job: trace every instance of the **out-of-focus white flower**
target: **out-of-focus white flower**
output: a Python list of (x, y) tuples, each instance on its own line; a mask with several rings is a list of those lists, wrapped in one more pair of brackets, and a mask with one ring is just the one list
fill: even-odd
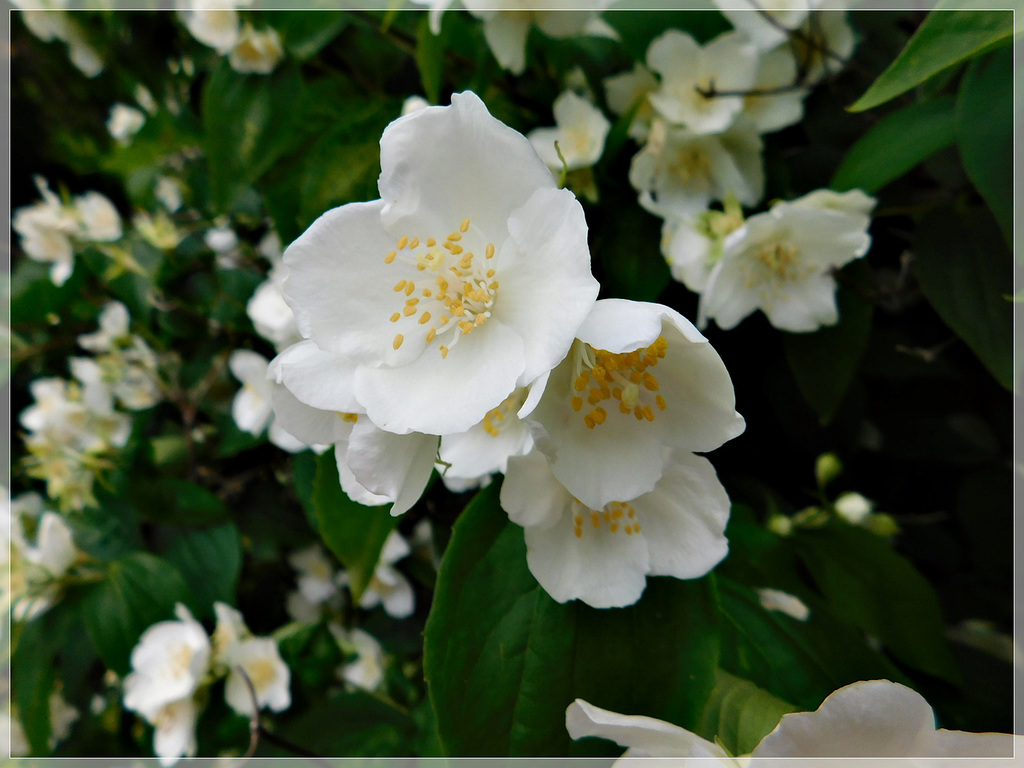
[(60, 742), (68, 737), (74, 724), (81, 717), (78, 709), (67, 702), (60, 690), (55, 690), (50, 695), (49, 700), (51, 731), (49, 743), (51, 751)]
[(122, 235), (122, 226), (120, 216), (111, 201), (103, 195), (97, 192), (88, 192), (75, 198), (74, 208), (79, 224), (79, 236), (86, 240), (107, 242), (118, 240)]
[(596, 608), (622, 607), (637, 602), (645, 587), (647, 576), (700, 577), (710, 571), (727, 553), (728, 545), (724, 532), (730, 509), (728, 497), (708, 460), (683, 451), (674, 451), (652, 491), (625, 502), (616, 501), (594, 509), (578, 500), (556, 480), (544, 456), (538, 452), (510, 459), (500, 499), (511, 520), (524, 527), (529, 569), (547, 593), (558, 602), (578, 599)]
[(102, 71), (104, 64), (99, 54), (86, 39), (80, 27), (64, 9), (68, 6), (66, 0), (12, 0), (13, 4), (22, 10), (21, 17), (30, 32), (45, 43), (55, 39), (66, 43), (70, 60), (84, 75), (91, 78), (97, 75)]
[(192, 695), (164, 704), (152, 716), (147, 718), (154, 726), (154, 752), (158, 756), (160, 765), (165, 767), (173, 765), (182, 757), (194, 757), (197, 751), (196, 726), (200, 709)]
[(181, 190), (177, 181), (170, 177), (162, 176), (157, 179), (154, 191), (155, 198), (170, 212), (174, 212), (181, 208), (182, 202)]
[(674, 279), (683, 283), (692, 291), (698, 293), (703, 291), (713, 267), (723, 254), (725, 237), (743, 225), (744, 218), (738, 202), (731, 196), (727, 196), (723, 211), (710, 210), (694, 215), (667, 218), (662, 229), (661, 247)]
[(95, 353), (109, 352), (120, 342), (126, 340), (129, 336), (129, 314), (127, 308), (122, 302), (112, 301), (107, 303), (101, 311), (99, 317), (99, 330), (91, 334), (81, 334), (77, 339), (80, 346)]
[(773, 91), (795, 85), (797, 78), (797, 65), (791, 51), (783, 47), (762, 54), (758, 62), (757, 77), (750, 94), (743, 98), (743, 115), (753, 123), (759, 133), (772, 132), (799, 122), (803, 115), (803, 101), (808, 92), (806, 88), (797, 88), (771, 93)]
[(798, 597), (784, 591), (768, 588), (761, 588), (756, 590), (762, 607), (768, 610), (781, 612), (799, 621), (805, 621), (809, 618), (810, 610)]
[(639, 202), (646, 210), (664, 218), (700, 214), (714, 201), (723, 201), (731, 195), (746, 207), (756, 205), (763, 197), (764, 173), (761, 156), (762, 142), (750, 122), (741, 120), (728, 131), (717, 135), (696, 135), (683, 128), (674, 128), (658, 118), (652, 125), (648, 142), (633, 159), (629, 173), (630, 184), (639, 192)]
[[(862, 213), (849, 213), (832, 205), (809, 204), (804, 200), (776, 204), (768, 211), (748, 218), (743, 226), (727, 237), (722, 257), (714, 267), (701, 298), (698, 323), (701, 327), (713, 318), (721, 329), (730, 329), (755, 310), (761, 309), (775, 328), (793, 332), (808, 332), (837, 322), (836, 285), (832, 271), (867, 253), (871, 242), (867, 229), (871, 219)], [(859, 201), (864, 193), (856, 191), (850, 197)], [(818, 196), (815, 201), (826, 201), (832, 198)]]
[[(1008, 734), (967, 732), (936, 729), (934, 712), (922, 696), (909, 688), (886, 680), (855, 682), (832, 693), (815, 712), (788, 713), (751, 753), (750, 767), (761, 765), (758, 758), (798, 757), (905, 757), (928, 758), (951, 757), (1011, 757), (1014, 750), (1014, 737)], [(609, 739), (628, 749), (623, 757), (716, 757), (725, 760), (730, 758), (722, 747), (684, 729), (650, 717), (620, 715), (604, 710), (578, 699), (567, 708), (566, 723), (570, 736), (575, 739), (592, 736)]]
[(210, 643), (205, 631), (184, 605), (179, 603), (175, 608), (176, 620), (163, 621), (149, 627), (141, 636), (131, 655), (132, 672), (124, 679), (123, 686), (125, 707), (140, 714), (151, 722), (160, 710), (168, 704), (192, 697), (208, 672), (210, 660)]
[[(10, 561), (11, 580), (4, 592), (4, 602), (11, 608), (14, 621), (29, 621), (44, 613), (60, 598), (62, 589), (61, 580), (78, 559), (79, 553), (74, 544), (71, 531), (63, 517), (47, 509), (43, 498), (34, 492), (23, 494), (6, 504), (0, 524), (4, 526), (5, 538), (9, 530), (12, 557)], [(25, 533), (26, 522), (34, 525), (35, 533), (31, 540)]]
[(22, 248), (29, 257), (37, 261), (53, 263), (49, 274), (55, 285), (62, 285), (70, 277), (73, 267), (73, 249), (70, 237), (77, 229), (77, 219), (72, 209), (63, 205), (60, 199), (49, 188), (47, 181), (38, 175), (34, 180), (43, 200), (15, 210), (12, 219), (12, 228), (19, 234)]
[(736, 411), (731, 378), (718, 354), (690, 322), (670, 308), (655, 304), (610, 299), (599, 301), (576, 333), (578, 338), (567, 357), (551, 373), (536, 408), (527, 415), (538, 448), (547, 455), (556, 478), (572, 496), (591, 509), (602, 510), (610, 503), (629, 501), (653, 490), (671, 459), (667, 447), (689, 452), (708, 452), (740, 434), (746, 425)]
[(502, 67), (517, 75), (522, 74), (525, 69), (526, 40), (531, 25), (535, 25), (546, 35), (557, 38), (573, 37), (588, 34), (614, 37), (615, 33), (598, 18), (598, 14), (610, 4), (612, 0), (562, 0), (555, 2), (548, 0), (463, 0), (463, 5), (475, 16), (483, 21), (484, 36), (494, 56)]
[[(213, 636), (214, 661), (228, 669), (225, 691), (225, 700), (239, 715), (252, 716), (254, 693), (258, 710), (265, 707), (275, 711), (282, 711), (290, 707), (290, 670), (282, 659), (276, 642), (270, 637), (254, 637), (246, 625), (240, 612), (224, 603), (216, 602), (214, 607), (217, 618), (217, 626)], [(251, 683), (252, 693), (248, 690)]]
[(124, 104), (118, 103), (111, 108), (106, 125), (108, 132), (117, 142), (123, 145), (128, 145), (136, 133), (141, 129), (145, 122), (145, 114), (140, 110)]
[(598, 108), (584, 98), (571, 91), (564, 91), (555, 100), (553, 110), (556, 124), (556, 128), (539, 128), (530, 132), (527, 137), (548, 168), (557, 176), (562, 172), (564, 159), (566, 168), (570, 171), (590, 167), (600, 159), (610, 124)]
[(151, 115), (156, 113), (158, 109), (158, 105), (151, 93), (145, 86), (140, 83), (136, 85), (133, 95), (136, 101), (143, 110)]
[(344, 682), (354, 687), (370, 691), (376, 691), (384, 681), (383, 650), (379, 642), (371, 635), (357, 628), (346, 630), (333, 621), (328, 627), (342, 651), (357, 656), (354, 660), (339, 667), (337, 674)]
[(858, 525), (864, 522), (871, 514), (874, 506), (870, 501), (860, 494), (852, 492), (848, 492), (840, 495), (834, 502), (834, 509), (841, 518), (854, 525)]
[(240, 22), (235, 7), (249, 4), (240, 0), (190, 0), (184, 3), (179, 3), (179, 13), (190, 33), (199, 42), (214, 49), (221, 55), (227, 54), (236, 44), (240, 35)]
[(798, 30), (808, 17), (809, 13), (822, 4), (821, 0), (774, 0), (763, 9), (750, 6), (745, 0), (713, 0), (722, 13), (737, 30), (745, 34), (760, 50), (765, 51), (773, 49), (786, 41), (792, 32)]
[(400, 114), (403, 116), (408, 115), (427, 107), (431, 104), (424, 98), (415, 94), (405, 99)]
[(236, 350), (230, 356), (228, 362), (231, 373), (243, 385), (232, 402), (232, 416), (239, 429), (250, 434), (259, 435), (266, 429), (271, 442), (283, 450), (294, 452), (302, 450), (307, 446), (275, 423), (271, 400), (274, 384), (268, 377), (269, 361), (258, 353), (248, 350)]
[(246, 311), (258, 334), (269, 341), (280, 351), (302, 339), (292, 310), (285, 300), (283, 290), (287, 270), (281, 263), (271, 269), (266, 280), (255, 291), (247, 304)]
[(236, 249), (239, 243), (237, 235), (231, 227), (227, 226), (223, 226), (210, 229), (204, 234), (204, 241), (208, 247), (216, 253), (221, 254), (229, 253)]
[(148, 243), (161, 250), (173, 250), (183, 238), (184, 234), (178, 230), (174, 223), (165, 211), (157, 211), (155, 215), (145, 211), (137, 211), (133, 218), (133, 225), (136, 230)]
[(342, 606), (342, 593), (339, 587), (337, 573), (319, 545), (315, 544), (289, 555), (288, 562), (298, 573), (298, 590), (289, 593), (286, 599), (286, 609), (293, 620), (307, 624), (313, 624), (319, 621), (325, 609), (332, 612), (338, 611)]
[(403, 574), (394, 567), (394, 563), (408, 555), (411, 551), (409, 545), (397, 530), (392, 530), (385, 541), (379, 559), (369, 583), (361, 596), (359, 603), (360, 607), (369, 609), (382, 604), (385, 611), (394, 618), (406, 618), (413, 613), (415, 606), (412, 586)]
[(638, 61), (632, 70), (605, 79), (604, 83), (608, 106), (613, 113), (620, 116), (625, 115), (636, 105), (636, 111), (629, 127), (629, 136), (642, 143), (647, 140), (654, 114), (654, 109), (647, 96), (658, 88), (658, 79)]
[(743, 97), (734, 95), (704, 95), (712, 91), (745, 91), (753, 86), (757, 71), (757, 52), (742, 35), (725, 33), (702, 46), (687, 34), (677, 30), (669, 30), (654, 40), (647, 51), (647, 67), (661, 77), (660, 87), (648, 95), (655, 110), (671, 124), (683, 127), (694, 134), (719, 134), (730, 127), (743, 109)]
[(290, 270), (284, 292), (295, 313), (301, 333), (321, 350), (337, 354), (354, 367), (353, 395), (361, 408), (348, 407), (348, 390), (311, 406), (327, 410), (365, 413), (378, 428), (394, 433), (452, 434), (470, 429), (518, 387), (528, 385), (565, 355), (577, 326), (595, 300), (598, 286), (591, 274), (583, 209), (569, 191), (561, 190), (525, 138), (493, 118), (475, 93), (453, 94), (451, 107), (430, 107), (394, 121), (381, 138), (381, 201), (348, 204), (325, 213), (286, 250), (285, 261)]
[(284, 50), (277, 32), (272, 28), (257, 30), (247, 23), (243, 27), (238, 39), (229, 54), (229, 62), (232, 68), (241, 73), (270, 74), (284, 56)]

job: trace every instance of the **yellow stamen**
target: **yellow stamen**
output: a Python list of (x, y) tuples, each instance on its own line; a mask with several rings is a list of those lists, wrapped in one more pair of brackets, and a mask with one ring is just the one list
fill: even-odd
[(426, 323), (430, 320), (431, 315), (429, 311), (423, 313), (419, 319), (418, 323), (422, 325)]
[(385, 257), (385, 263), (390, 264), (394, 261), (397, 255), (396, 251), (390, 251)]
[(398, 242), (397, 246), (398, 250), (404, 249), (408, 242), (408, 238), (406, 236), (402, 236)]
[(466, 217), (460, 224), (459, 230), (463, 233), (467, 232), (470, 225), (470, 219)]
[(394, 337), (393, 344), (393, 349), (398, 350), (402, 344), (404, 340), (404, 336), (402, 334), (398, 334)]

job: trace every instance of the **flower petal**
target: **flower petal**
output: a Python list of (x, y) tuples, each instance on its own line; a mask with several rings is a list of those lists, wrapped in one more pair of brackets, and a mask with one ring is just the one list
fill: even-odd
[(536, 450), (526, 455), (509, 459), (508, 466), (501, 489), (500, 502), (512, 522), (524, 527), (550, 527), (562, 519), (572, 500), (571, 494), (556, 480), (544, 455)]
[(642, 524), (642, 533), (647, 543), (651, 560), (651, 576), (672, 576), (683, 579), (696, 578), (709, 572), (728, 553), (728, 542), (724, 533), (730, 510), (730, 501), (711, 464), (707, 459), (676, 450), (665, 468), (664, 473), (653, 491), (631, 502)]
[(298, 400), (316, 409), (349, 413), (357, 413), (362, 410), (354, 396), (355, 365), (338, 354), (322, 350), (313, 341), (303, 341), (289, 347), (276, 357), (271, 364), (271, 374), (280, 383)]
[(437, 453), (438, 439), (435, 435), (417, 434), (399, 435), (383, 431), (366, 419), (360, 419), (353, 428), (345, 458), (345, 463), (358, 483), (372, 494), (383, 496), (394, 502), (391, 514), (397, 516), (411, 508), (421, 496), (431, 475)]
[(457, 344), (444, 359), (437, 350), (431, 349), (412, 364), (397, 368), (359, 368), (355, 378), (355, 394), (372, 421), (383, 429), (399, 433), (414, 431), (437, 435), (465, 432), (479, 422), (489, 410), (498, 406), (513, 390), (524, 366), (524, 345), (520, 336), (493, 316), (487, 323), (460, 337)]
[(381, 139), (381, 174), (379, 186), (383, 204), (382, 221), (389, 227), (404, 218), (423, 215), (426, 210), (435, 218), (437, 226), (452, 227), (467, 218), (495, 245), (503, 237), (510, 212), (523, 205), (538, 188), (556, 188), (555, 181), (526, 138), (490, 115), (481, 99), (470, 91), (452, 95), (451, 108), (431, 107), (396, 120), (386, 128)]

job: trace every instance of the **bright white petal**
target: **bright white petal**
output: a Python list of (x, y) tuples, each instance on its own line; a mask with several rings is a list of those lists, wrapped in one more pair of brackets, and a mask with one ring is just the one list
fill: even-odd
[(566, 709), (566, 728), (573, 739), (595, 736), (611, 740), (629, 749), (634, 756), (697, 757), (728, 757), (722, 748), (686, 730), (655, 718), (617, 714), (594, 706), (579, 698)]
[(537, 450), (527, 455), (510, 459), (500, 495), (500, 503), (512, 522), (524, 527), (550, 527), (563, 518), (572, 501), (572, 496), (555, 478), (544, 455)]
[(280, 354), (271, 364), (271, 372), (275, 379), (286, 387), (292, 395), (305, 404), (317, 409), (349, 413), (361, 411), (353, 393), (355, 372), (355, 365), (338, 354), (322, 350), (311, 341), (303, 341), (293, 345)]
[(398, 435), (381, 430), (368, 421), (361, 419), (353, 428), (345, 461), (358, 483), (374, 494), (384, 496), (393, 501), (392, 515), (399, 515), (411, 508), (421, 496), (432, 472), (437, 452), (438, 440), (436, 436), (416, 433), (405, 435)]

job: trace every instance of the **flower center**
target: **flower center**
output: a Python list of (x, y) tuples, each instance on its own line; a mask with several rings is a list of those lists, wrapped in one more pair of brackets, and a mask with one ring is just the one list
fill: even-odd
[(187, 645), (179, 645), (171, 650), (168, 655), (169, 659), (168, 670), (170, 678), (178, 678), (184, 676), (189, 673), (191, 664), (194, 654), (193, 649)]
[[(434, 238), (400, 237), (396, 249), (385, 256), (385, 263), (391, 264), (397, 261), (415, 267), (417, 272), (431, 272), (424, 279), (412, 277), (399, 280), (392, 290), (405, 296), (404, 307), (390, 316), (390, 321), (400, 325), (406, 333), (423, 332), (428, 346), (437, 340), (442, 358), (446, 358), (459, 339), (482, 325), (489, 319), (499, 285), (489, 261), (495, 256), (495, 244), (487, 242), (481, 258), (466, 248), (463, 238), (470, 230), (470, 218), (466, 219), (440, 243)], [(399, 350), (405, 339), (405, 333), (396, 333), (392, 347)]]
[(585, 527), (589, 526), (596, 530), (600, 530), (605, 525), (608, 532), (614, 534), (620, 531), (628, 535), (640, 532), (641, 527), (636, 518), (636, 511), (629, 503), (621, 502), (612, 502), (604, 507), (603, 511), (595, 511), (573, 497), (573, 512), (574, 530), (576, 538), (582, 538)]
[(586, 394), (586, 403), (591, 407), (582, 418), (590, 430), (605, 422), (609, 415), (603, 403), (610, 400), (616, 401), (616, 410), (623, 415), (632, 415), (639, 421), (653, 422), (655, 417), (654, 409), (665, 410), (668, 404), (659, 392), (659, 382), (651, 371), (666, 355), (667, 341), (660, 335), (650, 346), (627, 353), (615, 353), (593, 348), (581, 342), (576, 342), (581, 346), (577, 349), (576, 372), (572, 387), (571, 405), (574, 411), (582, 413)]
[(668, 169), (670, 174), (674, 175), (682, 184), (688, 184), (692, 182), (706, 183), (710, 172), (711, 163), (706, 153), (699, 147), (692, 146), (684, 149), (678, 153)]
[(256, 691), (261, 691), (274, 681), (276, 675), (273, 663), (268, 658), (258, 658), (245, 665), (245, 670)]
[(778, 279), (783, 281), (798, 280), (805, 276), (800, 261), (797, 248), (779, 243), (763, 246), (754, 256), (755, 260), (767, 270), (770, 279)]
[(482, 422), (484, 430), (493, 437), (498, 437), (505, 426), (515, 420), (517, 413), (524, 403), (527, 392), (527, 388), (517, 388), (511, 395), (495, 408), (486, 413)]

